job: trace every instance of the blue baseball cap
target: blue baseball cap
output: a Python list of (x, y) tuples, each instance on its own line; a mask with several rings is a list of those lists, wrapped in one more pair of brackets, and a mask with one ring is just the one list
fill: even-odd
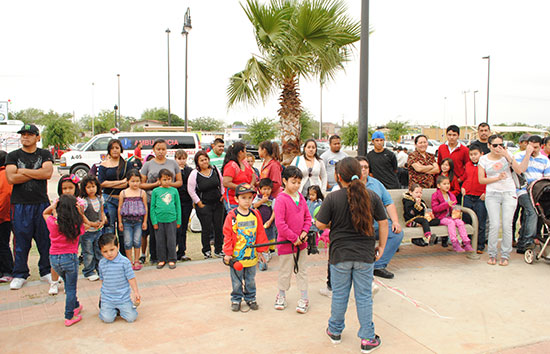
[(377, 132), (374, 132), (371, 138), (371, 140), (377, 139), (381, 139), (385, 140), (385, 138), (384, 134), (380, 131), (375, 131)]

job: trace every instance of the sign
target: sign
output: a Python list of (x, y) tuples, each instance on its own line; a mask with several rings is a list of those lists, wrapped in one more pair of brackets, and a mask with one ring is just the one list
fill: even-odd
[(6, 101), (0, 101), (0, 122), (7, 122), (8, 118), (8, 102)]

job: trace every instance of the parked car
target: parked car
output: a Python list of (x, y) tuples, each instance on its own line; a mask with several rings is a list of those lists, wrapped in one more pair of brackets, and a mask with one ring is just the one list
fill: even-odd
[(67, 147), (53, 146), (50, 151), (52, 155), (55, 160), (59, 159), (63, 154), (69, 151), (71, 151), (71, 149)]

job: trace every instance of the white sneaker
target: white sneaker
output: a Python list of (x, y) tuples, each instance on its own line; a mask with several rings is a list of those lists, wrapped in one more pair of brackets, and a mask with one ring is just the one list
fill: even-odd
[(287, 306), (286, 299), (284, 296), (281, 296), (277, 295), (274, 307), (277, 310), (284, 310), (286, 307)]
[(57, 282), (51, 282), (50, 285), (49, 292), (48, 290), (49, 295), (57, 295), (58, 293), (58, 287), (59, 283)]
[(41, 275), (40, 280), (44, 282), (50, 283), (51, 285), (52, 281), (51, 273), (46, 274), (48, 275), (42, 276)]
[(376, 295), (380, 289), (378, 285), (374, 282), (372, 282), (372, 296)]
[(306, 299), (301, 299), (303, 298), (299, 299), (296, 309), (297, 312), (303, 314), (304, 314), (308, 311), (309, 305), (309, 301)]
[(327, 287), (324, 287), (320, 289), (319, 292), (321, 295), (331, 298), (332, 296), (332, 290)]
[(96, 274), (94, 274), (86, 278), (90, 281), (93, 282), (98, 280), (101, 278)]
[(13, 290), (18, 290), (22, 288), (26, 281), (26, 279), (20, 278), (13, 278), (10, 284), (10, 289)]

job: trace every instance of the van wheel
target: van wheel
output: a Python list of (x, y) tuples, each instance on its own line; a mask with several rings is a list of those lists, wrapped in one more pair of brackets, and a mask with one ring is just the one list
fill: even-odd
[(77, 176), (81, 179), (88, 175), (89, 169), (87, 166), (83, 165), (76, 165), (71, 171), (71, 173), (76, 175)]

